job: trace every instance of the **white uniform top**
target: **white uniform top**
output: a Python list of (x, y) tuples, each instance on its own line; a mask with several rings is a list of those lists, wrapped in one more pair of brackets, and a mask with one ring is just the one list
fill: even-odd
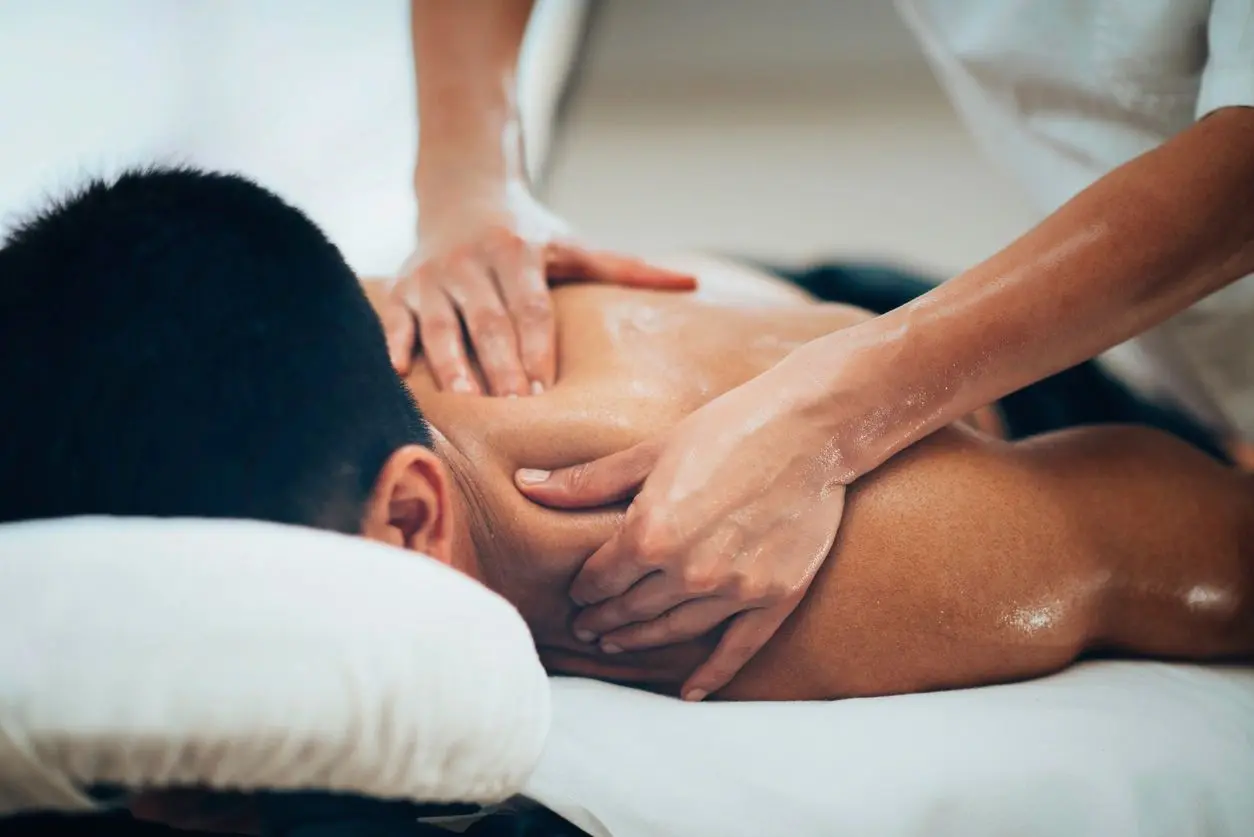
[[(1042, 213), (1047, 215), (1109, 170), (1149, 150), (1211, 112), (1227, 106), (1254, 106), (1254, 0), (897, 0), (904, 18), (919, 37), (944, 86), (988, 155), (1015, 175)], [(1141, 337), (1108, 353), (1102, 361), (1143, 394), (1172, 400), (1219, 431), (1234, 432), (1254, 442), (1254, 277), (1246, 277)]]

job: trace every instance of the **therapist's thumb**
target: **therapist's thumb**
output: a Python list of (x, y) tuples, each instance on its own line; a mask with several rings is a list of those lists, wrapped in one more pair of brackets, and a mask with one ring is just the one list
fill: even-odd
[(591, 462), (551, 471), (524, 468), (515, 472), (515, 481), (520, 491), (531, 500), (543, 505), (559, 508), (586, 508), (606, 505), (626, 500), (634, 496), (651, 471), (661, 451), (661, 445), (655, 442), (645, 442), (625, 450)]

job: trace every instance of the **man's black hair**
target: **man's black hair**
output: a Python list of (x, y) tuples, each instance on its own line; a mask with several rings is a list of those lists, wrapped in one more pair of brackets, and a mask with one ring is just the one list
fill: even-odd
[(374, 482), (389, 453), (408, 443), (430, 445), (430, 434), (407, 388), (391, 369), (380, 326), (352, 272), (335, 246), (298, 210), (243, 177), (181, 169), (153, 169), (126, 173), (111, 182), (96, 180), (18, 227), (0, 250), (0, 522), (89, 514), (249, 518), (357, 533)]

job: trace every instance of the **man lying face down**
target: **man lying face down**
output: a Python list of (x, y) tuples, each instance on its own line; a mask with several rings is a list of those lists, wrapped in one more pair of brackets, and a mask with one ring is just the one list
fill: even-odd
[[(408, 382), (430, 425), (393, 372), (368, 298), (334, 246), (299, 212), (242, 178), (185, 171), (152, 171), (92, 185), (18, 229), (0, 252), (0, 521), (87, 514), (249, 518), (354, 533), (428, 555), (480, 580), (520, 608), (550, 669), (673, 691), (709, 652), (717, 636), (648, 652), (608, 654), (571, 636), (568, 585), (584, 559), (620, 525), (624, 511), (558, 512), (529, 503), (511, 482), (518, 467), (552, 468), (597, 458), (663, 431), (709, 400), (768, 368), (796, 345), (868, 316), (855, 308), (817, 304), (797, 290), (747, 269), (700, 264), (705, 297), (583, 286), (558, 291), (559, 382), (531, 399), (491, 399), (438, 392), (421, 363)], [(801, 606), (772, 641), (718, 697), (730, 699), (821, 699), (985, 684), (1050, 673), (1089, 651), (1176, 659), (1249, 658), (1254, 648), (1254, 491), (1248, 478), (1157, 431), (1127, 427), (1076, 429), (1012, 444), (965, 426), (954, 426), (907, 450), (851, 488), (839, 538)]]

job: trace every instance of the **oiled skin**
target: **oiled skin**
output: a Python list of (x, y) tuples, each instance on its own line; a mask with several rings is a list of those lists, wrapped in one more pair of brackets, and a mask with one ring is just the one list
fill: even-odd
[[(1254, 491), (1248, 478), (1159, 433), (1133, 428), (1082, 429), (1012, 444), (951, 426), (907, 450), (853, 486), (834, 549), (792, 619), (717, 698), (791, 700), (876, 695), (985, 684), (1048, 674), (1090, 648), (1180, 659), (1244, 658), (1254, 651), (1251, 586), (1254, 582)], [(428, 419), (446, 439), (441, 445), (464, 497), (461, 547), (485, 582), (514, 602), (529, 622), (549, 669), (674, 690), (711, 648), (715, 637), (651, 652), (607, 656), (572, 639), (567, 585), (580, 565), (622, 519), (619, 511), (563, 512), (540, 508), (518, 494), (511, 477), (517, 467), (553, 468), (597, 458), (664, 431), (709, 400), (765, 370), (799, 343), (854, 323), (867, 315), (848, 307), (816, 304), (768, 277), (701, 258), (671, 261), (699, 272), (703, 291), (696, 297), (581, 285), (558, 290), (560, 383), (540, 397), (505, 400), (440, 394), (421, 365), (409, 381)]]

